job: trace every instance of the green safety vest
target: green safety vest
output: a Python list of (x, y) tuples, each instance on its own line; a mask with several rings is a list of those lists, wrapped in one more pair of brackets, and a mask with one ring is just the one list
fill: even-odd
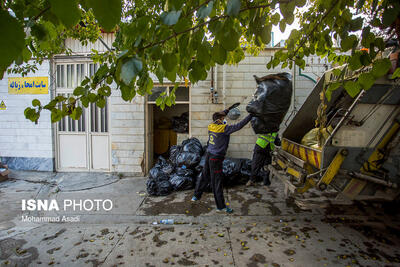
[(272, 152), (272, 150), (274, 150), (275, 145), (274, 143), (277, 136), (277, 135), (276, 131), (275, 133), (270, 133), (266, 135), (258, 135), (258, 140), (257, 138), (256, 144), (260, 146), (262, 149), (266, 148), (269, 143)]

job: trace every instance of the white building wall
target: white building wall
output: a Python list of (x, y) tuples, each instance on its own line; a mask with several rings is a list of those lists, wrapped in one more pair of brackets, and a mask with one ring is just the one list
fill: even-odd
[(111, 131), (112, 167), (112, 171), (116, 172), (134, 174), (140, 175), (144, 173), (145, 130), (144, 97), (140, 96), (136, 96), (132, 102), (125, 102), (121, 97), (121, 92), (118, 90), (113, 90), (110, 101), (111, 105), (110, 115), (111, 113)]
[[(54, 169), (54, 151), (52, 139), (52, 130), (50, 114), (47, 110), (43, 110), (37, 125), (24, 117), (24, 109), (32, 106), (32, 99), (39, 99), (43, 105), (50, 101), (50, 88), (48, 94), (29, 95), (15, 94), (8, 94), (8, 77), (21, 77), (21, 75), (10, 74), (10, 75), (5, 74), (3, 79), (0, 82), (0, 102), (4, 101), (7, 110), (0, 110), (0, 159), (3, 163), (7, 163), (11, 169), (51, 171)], [(35, 73), (28, 73), (25, 77), (50, 77), (50, 63), (46, 60), (40, 65)], [(50, 86), (50, 78), (49, 79), (49, 88)]]

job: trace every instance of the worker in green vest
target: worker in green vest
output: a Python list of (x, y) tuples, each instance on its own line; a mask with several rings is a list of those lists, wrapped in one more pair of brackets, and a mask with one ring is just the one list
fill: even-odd
[(254, 148), (251, 169), (251, 175), (250, 179), (246, 185), (248, 186), (255, 185), (256, 181), (260, 179), (258, 178), (262, 176), (263, 184), (268, 187), (271, 183), (269, 177), (269, 171), (267, 168), (265, 171), (264, 167), (265, 165), (265, 169), (271, 162), (272, 158), (271, 157), (271, 153), (274, 149), (276, 145), (280, 145), (280, 140), (276, 131), (272, 133), (264, 134), (259, 134)]

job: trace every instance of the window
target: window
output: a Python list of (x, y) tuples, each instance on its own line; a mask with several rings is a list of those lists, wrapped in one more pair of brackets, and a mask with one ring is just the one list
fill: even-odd
[[(107, 133), (109, 125), (108, 118), (108, 102), (107, 100), (104, 108), (99, 108), (95, 103), (91, 103), (87, 109), (78, 101), (76, 106), (80, 106), (83, 110), (82, 114), (80, 119), (76, 121), (69, 117), (62, 118), (57, 124), (58, 131), (65, 132), (84, 132), (88, 131), (98, 133)], [(88, 63), (64, 63), (56, 64), (56, 95), (62, 95), (67, 98), (72, 95), (73, 90), (78, 86), (79, 86), (86, 76), (92, 77), (99, 68), (99, 64), (87, 62)], [(59, 104), (58, 109), (62, 108), (61, 104)]]
[[(171, 86), (155, 87), (153, 87), (151, 95), (148, 95), (148, 102), (151, 103), (155, 103), (157, 98), (159, 97), (161, 93), (166, 92), (167, 95), (169, 95), (173, 89), (174, 87), (172, 84)], [(176, 97), (175, 102), (178, 103), (189, 103), (189, 87), (181, 86), (179, 86), (175, 91), (175, 95)]]
[[(86, 118), (85, 109), (80, 102), (81, 101), (77, 101), (77, 106), (81, 107), (83, 110), (82, 114), (79, 120), (74, 120), (68, 116), (69, 117), (63, 117), (58, 123), (58, 131), (67, 132), (85, 132), (86, 130)], [(67, 98), (72, 94), (57, 94), (59, 95), (57, 96), (62, 95)], [(61, 103), (59, 103), (57, 108), (61, 109), (62, 107)]]

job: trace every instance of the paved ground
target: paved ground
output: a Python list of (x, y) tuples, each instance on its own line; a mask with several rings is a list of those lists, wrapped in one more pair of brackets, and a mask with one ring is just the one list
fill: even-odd
[[(191, 191), (175, 193), (165, 197), (150, 197), (145, 194), (145, 178), (119, 178), (115, 176), (102, 174), (62, 174), (27, 172), (13, 172), (12, 179), (0, 184), (0, 266), (119, 266), (168, 266), (172, 265), (185, 266), (400, 266), (400, 216), (391, 215), (379, 205), (374, 206), (360, 205), (301, 211), (291, 200), (284, 197), (282, 184), (276, 180), (269, 191), (260, 186), (247, 188), (243, 186), (227, 189), (226, 197), (234, 211), (234, 215), (216, 214), (211, 194), (205, 195), (199, 205), (190, 203)], [(75, 211), (71, 210), (63, 211), (62, 202), (71, 199), (112, 199), (113, 210)], [(21, 211), (21, 199), (55, 199), (60, 205), (60, 211)], [(58, 217), (79, 218), (80, 222), (50, 223), (34, 223), (22, 222), (22, 216), (45, 217)], [(152, 224), (161, 219), (175, 219), (175, 225)]]

